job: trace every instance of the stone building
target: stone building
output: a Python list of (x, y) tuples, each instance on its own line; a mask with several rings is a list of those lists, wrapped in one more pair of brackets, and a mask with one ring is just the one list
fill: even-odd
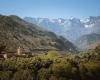
[(17, 51), (17, 55), (22, 55), (23, 52), (21, 47), (18, 47)]
[(32, 57), (32, 54), (29, 52), (25, 52), (23, 48), (19, 47), (18, 48), (16, 51), (12, 52), (5, 52), (1, 54), (0, 53), (0, 58), (2, 58), (6, 59), (12, 57), (24, 57), (22, 58), (28, 57)]

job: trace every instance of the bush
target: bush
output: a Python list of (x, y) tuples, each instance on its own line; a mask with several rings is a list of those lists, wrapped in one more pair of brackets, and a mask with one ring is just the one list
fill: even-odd
[(13, 80), (33, 80), (34, 79), (32, 74), (30, 70), (19, 70), (21, 71), (17, 71), (14, 75)]
[(61, 57), (61, 54), (57, 51), (49, 51), (46, 56), (46, 57), (51, 59), (57, 57)]
[(12, 72), (10, 71), (0, 71), (0, 80), (11, 80), (12, 74)]

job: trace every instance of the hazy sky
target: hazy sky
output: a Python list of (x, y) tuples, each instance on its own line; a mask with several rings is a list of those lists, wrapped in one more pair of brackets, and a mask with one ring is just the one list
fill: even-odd
[(9, 15), (17, 15), (23, 17), (27, 17), (25, 16), (32, 17), (42, 17), (57, 18), (63, 18), (74, 17), (78, 17), (82, 18), (80, 17), (95, 16), (100, 15), (100, 0), (0, 0), (0, 14)]

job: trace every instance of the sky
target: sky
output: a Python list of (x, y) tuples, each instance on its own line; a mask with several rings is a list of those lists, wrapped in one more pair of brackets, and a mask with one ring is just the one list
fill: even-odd
[(62, 18), (77, 17), (79, 18), (91, 16), (99, 16), (100, 14), (100, 0), (0, 0), (0, 14), (5, 15), (16, 15), (22, 17), (38, 17), (53, 18)]

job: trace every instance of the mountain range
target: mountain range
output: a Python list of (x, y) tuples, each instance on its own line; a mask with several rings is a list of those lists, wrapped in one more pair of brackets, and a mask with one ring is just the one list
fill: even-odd
[(6, 50), (9, 51), (15, 51), (19, 46), (25, 50), (27, 51), (31, 51), (35, 49), (48, 49), (55, 50), (53, 49), (60, 50), (75, 51), (76, 51), (76, 47), (69, 41), (63, 37), (59, 36), (58, 36), (52, 32), (46, 30), (40, 27), (35, 24), (30, 24), (32, 23), (27, 22), (19, 17), (14, 15), (7, 16), (1, 15), (0, 16), (0, 46), (3, 45), (7, 46), (6, 47)]
[(31, 23), (37, 24), (39, 26), (51, 31), (56, 33), (57, 35), (61, 35), (68, 39), (68, 40), (73, 41), (78, 40), (76, 39), (84, 35), (92, 33), (96, 33), (100, 34), (100, 26), (99, 28), (100, 24), (100, 16), (90, 16), (90, 17), (83, 19), (74, 18), (66, 19), (59, 18), (57, 19), (41, 18), (36, 18), (26, 17), (23, 19)]
[(82, 19), (75, 18), (67, 19), (58, 18), (58, 19), (39, 18), (24, 17), (26, 18), (23, 19), (17, 16), (13, 15), (8, 16), (0, 15), (0, 45), (6, 45), (6, 49), (9, 51), (16, 50), (19, 46), (23, 48), (27, 51), (31, 51), (35, 49), (51, 49), (62, 50), (73, 51), (77, 51), (76, 45), (79, 49), (85, 50), (83, 49), (91, 49), (95, 47), (100, 44), (100, 16), (94, 17), (92, 16), (88, 18)]
[(92, 16), (85, 18), (81, 19), (73, 17), (74, 18), (65, 19), (61, 18), (55, 19), (43, 18), (39, 18), (25, 17), (24, 20), (31, 23), (36, 24), (41, 27), (55, 33), (57, 35), (65, 37), (67, 39), (77, 46), (82, 49), (87, 49), (85, 48), (89, 47), (89, 46), (91, 42), (91, 45), (100, 40), (100, 39), (96, 37), (99, 37), (100, 33), (100, 16)]

